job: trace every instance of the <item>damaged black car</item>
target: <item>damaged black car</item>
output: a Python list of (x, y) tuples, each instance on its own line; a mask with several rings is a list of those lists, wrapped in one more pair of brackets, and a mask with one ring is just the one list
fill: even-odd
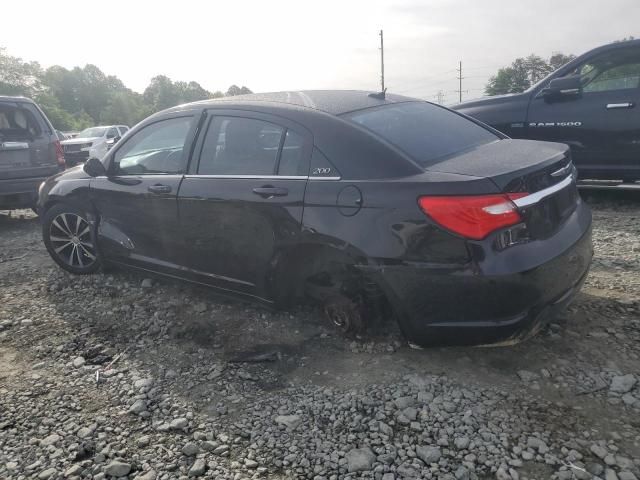
[(103, 157), (50, 178), (40, 189), (39, 204), (45, 246), (57, 264), (72, 273), (89, 274), (110, 263), (213, 287), (221, 292), (282, 308), (310, 298), (321, 303), (328, 316), (346, 331), (359, 331), (379, 316), (396, 318), (406, 338), (418, 345), (465, 345), (514, 343), (536, 332), (545, 322), (570, 302), (584, 281), (592, 258), (590, 209), (579, 198), (569, 147), (561, 144), (511, 139), (477, 121), (443, 107), (412, 98), (357, 91), (310, 91), (260, 94), (205, 101), (175, 107), (153, 115), (133, 129)]

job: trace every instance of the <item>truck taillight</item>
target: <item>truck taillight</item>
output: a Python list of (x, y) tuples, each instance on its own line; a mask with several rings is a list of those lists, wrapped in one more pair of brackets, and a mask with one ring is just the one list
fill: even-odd
[(56, 154), (57, 162), (60, 167), (64, 168), (65, 166), (65, 161), (63, 148), (59, 140), (55, 140), (54, 143)]
[(441, 226), (452, 232), (469, 239), (480, 240), (495, 230), (520, 223), (523, 219), (512, 201), (525, 196), (529, 193), (511, 193), (507, 194), (463, 196), (423, 196), (418, 199), (419, 206), (425, 213)]

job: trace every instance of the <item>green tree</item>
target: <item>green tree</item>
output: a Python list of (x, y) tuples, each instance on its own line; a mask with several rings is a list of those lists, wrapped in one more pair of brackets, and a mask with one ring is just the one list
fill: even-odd
[(238, 86), (234, 84), (235, 85), (231, 85), (227, 91), (226, 96), (233, 96), (253, 93), (250, 89), (245, 86), (239, 87)]
[(499, 69), (496, 75), (492, 76), (485, 87), (485, 93), (488, 95), (494, 95), (514, 93), (519, 93), (524, 91), (558, 68), (574, 58), (576, 58), (572, 55), (566, 55), (559, 53), (555, 53), (548, 61), (537, 55), (532, 54), (525, 58), (517, 58), (510, 66)]
[(42, 89), (41, 80), (42, 69), (37, 62), (25, 62), (20, 58), (11, 56), (5, 53), (5, 49), (0, 46), (0, 94), (7, 95), (20, 95), (32, 97)]

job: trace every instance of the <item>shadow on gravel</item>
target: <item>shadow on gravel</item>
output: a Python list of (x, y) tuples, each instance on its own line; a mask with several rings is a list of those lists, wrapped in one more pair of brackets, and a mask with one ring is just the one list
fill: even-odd
[(584, 201), (593, 207), (603, 207), (626, 206), (640, 208), (640, 190), (631, 190), (627, 191), (623, 190), (600, 190), (580, 189), (580, 195)]
[[(301, 308), (286, 312), (273, 312), (242, 303), (222, 300), (206, 289), (172, 282), (156, 282), (152, 288), (139, 288), (142, 277), (126, 272), (115, 272), (110, 275), (75, 277), (60, 273), (57, 281), (50, 282), (47, 299), (79, 335), (80, 343), (69, 347), (88, 357), (98, 353), (89, 350), (93, 344), (108, 347), (113, 355), (124, 351), (162, 375), (171, 370), (202, 368), (202, 378), (216, 380), (223, 370), (237, 375), (242, 370), (239, 379), (252, 381), (256, 387), (269, 390), (291, 383), (347, 386), (394, 380), (407, 373), (447, 374), (462, 381), (510, 383), (519, 382), (517, 371), (525, 370), (557, 369), (559, 364), (587, 362), (600, 365), (616, 362), (624, 364), (638, 360), (628, 358), (614, 335), (607, 334), (623, 316), (616, 301), (583, 293), (563, 316), (554, 320), (538, 335), (516, 346), (487, 348), (460, 348), (448, 347), (413, 350), (407, 347), (394, 326), (379, 328), (374, 335), (355, 339), (346, 338), (323, 319), (321, 313), (311, 308)], [(610, 342), (613, 348), (601, 348)]]

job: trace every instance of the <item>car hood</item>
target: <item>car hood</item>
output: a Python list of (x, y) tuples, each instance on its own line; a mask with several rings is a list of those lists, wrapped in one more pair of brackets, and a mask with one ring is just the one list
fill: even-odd
[(467, 101), (449, 106), (452, 110), (463, 110), (476, 107), (491, 106), (506, 103), (512, 103), (520, 98), (528, 97), (529, 94), (525, 92), (526, 93), (508, 94), (491, 96), (478, 98)]
[(93, 143), (102, 138), (103, 137), (90, 137), (86, 138), (74, 138), (62, 141), (61, 142), (62, 145), (72, 145), (88, 143)]

